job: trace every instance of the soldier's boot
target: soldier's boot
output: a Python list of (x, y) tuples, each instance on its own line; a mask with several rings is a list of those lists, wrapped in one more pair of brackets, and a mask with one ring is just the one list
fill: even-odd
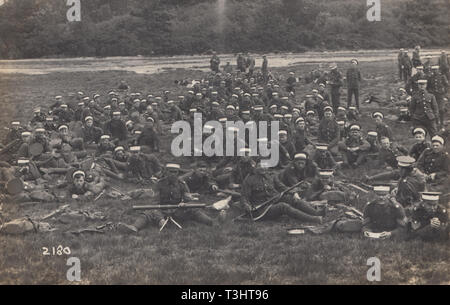
[(339, 232), (360, 232), (363, 224), (361, 220), (357, 220), (351, 219), (353, 220), (348, 219), (344, 219), (342, 220), (338, 220), (335, 225), (335, 229)]
[[(68, 172), (69, 168), (47, 168), (49, 169), (45, 169), (47, 170), (47, 174), (66, 174)], [(43, 167), (42, 169), (41, 167), (41, 171), (44, 171)]]
[(197, 210), (198, 211), (193, 211), (192, 215), (194, 220), (198, 222), (209, 226), (213, 226), (214, 224), (214, 220), (207, 215), (201, 211)]
[(361, 165), (362, 164), (363, 164), (365, 157), (364, 159), (365, 155), (363, 154), (359, 154), (356, 161), (355, 162), (353, 166), (356, 168), (357, 167)]
[(326, 209), (316, 210), (312, 205), (305, 201), (301, 199), (293, 199), (292, 206), (297, 209), (301, 211), (310, 215), (317, 216), (324, 216), (325, 212)]
[(323, 222), (323, 217), (321, 216), (313, 216), (306, 213), (289, 205), (289, 204), (282, 202), (281, 202), (271, 207), (271, 209), (274, 209), (281, 214), (283, 214), (301, 221), (303, 221), (322, 224)]
[(107, 169), (103, 169), (104, 172), (108, 177), (120, 180), (124, 179), (124, 175), (120, 174), (117, 174)]
[(123, 223), (119, 223), (117, 228), (120, 232), (125, 233), (136, 233), (140, 230), (147, 226), (149, 222), (148, 218), (144, 215), (140, 215), (132, 225), (130, 225)]
[(392, 178), (392, 176), (393, 172), (391, 171), (387, 172), (383, 172), (372, 176), (364, 176), (364, 182), (371, 183), (369, 182), (380, 180), (388, 180)]
[(113, 173), (118, 174), (119, 172), (113, 159), (107, 158), (102, 159), (107, 163), (110, 167)]

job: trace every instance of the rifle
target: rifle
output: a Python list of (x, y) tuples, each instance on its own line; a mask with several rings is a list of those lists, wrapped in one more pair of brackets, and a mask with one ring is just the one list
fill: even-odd
[[(233, 220), (233, 221), (248, 215), (252, 216), (252, 213), (257, 211), (263, 208), (268, 205), (270, 205), (269, 207), (273, 204), (277, 202), (279, 200), (288, 192), (304, 183), (306, 181), (301, 181), (283, 191), (277, 195), (262, 203), (257, 206), (251, 210), (240, 215), (234, 219)], [(251, 217), (253, 221), (256, 221), (263, 217), (269, 209), (266, 209), (262, 214), (255, 218)]]
[(217, 192), (219, 192), (229, 195), (236, 197), (241, 197), (241, 194), (237, 192), (229, 190), (223, 189), (217, 189)]
[(133, 206), (133, 209), (136, 210), (149, 210), (160, 209), (164, 210), (171, 209), (175, 209), (182, 208), (180, 209), (189, 208), (204, 208), (208, 205), (204, 204), (185, 204), (184, 206), (174, 205), (149, 205)]
[[(161, 209), (165, 210), (176, 209), (182, 208), (180, 209), (189, 208), (205, 208), (207, 204), (187, 204), (183, 206), (175, 205), (151, 205), (135, 206), (131, 207), (135, 210), (146, 210)], [(180, 229), (182, 229), (182, 226), (172, 218), (172, 215), (168, 214), (170, 215), (165, 215), (164, 221), (159, 231), (161, 232), (169, 221), (171, 221)]]
[(7, 152), (13, 147), (20, 142), (22, 141), (20, 139), (16, 139), (12, 141), (5, 146), (0, 150), (0, 155)]

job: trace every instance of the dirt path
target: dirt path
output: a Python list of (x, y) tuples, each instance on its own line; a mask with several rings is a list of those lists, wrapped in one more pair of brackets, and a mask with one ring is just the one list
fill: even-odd
[[(138, 56), (132, 57), (117, 57), (95, 58), (91, 57), (83, 58), (55, 59), (37, 59), (15, 60), (0, 60), (0, 73), (19, 73), (31, 75), (42, 74), (46, 74), (54, 72), (81, 72), (112, 71), (110, 70), (135, 72), (141, 74), (152, 74), (161, 72), (167, 70), (184, 68), (185, 69), (195, 69), (205, 71), (209, 70), (209, 55), (202, 56), (147, 57)], [(298, 54), (293, 53), (277, 54), (267, 54), (270, 67), (285, 67), (302, 63), (313, 63), (348, 62), (353, 58), (357, 58), (362, 62), (369, 62), (390, 60), (395, 61), (397, 57), (398, 50), (365, 50), (361, 51), (314, 52), (309, 52)], [(231, 54), (224, 54), (220, 55), (222, 65), (229, 61), (235, 66), (235, 57)], [(438, 56), (441, 50), (432, 49), (422, 50), (422, 55), (429, 55)], [(261, 55), (254, 55), (256, 62), (256, 67), (260, 67), (262, 63)]]

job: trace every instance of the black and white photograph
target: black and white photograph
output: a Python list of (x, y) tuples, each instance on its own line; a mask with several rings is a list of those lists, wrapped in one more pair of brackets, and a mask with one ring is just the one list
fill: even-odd
[(316, 285), (450, 285), (449, 209), (450, 197), (450, 108), (449, 99), (450, 5), (449, 0), (0, 0), (0, 285), (142, 285), (178, 287), (169, 303), (185, 304), (189, 302), (230, 304), (234, 301), (265, 302), (278, 300), (272, 286)]

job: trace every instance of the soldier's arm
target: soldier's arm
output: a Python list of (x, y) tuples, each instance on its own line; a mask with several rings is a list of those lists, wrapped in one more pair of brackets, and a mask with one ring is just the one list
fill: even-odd
[(425, 149), (421, 154), (417, 160), (416, 162), (416, 166), (419, 170), (423, 171), (424, 169), (424, 160), (425, 152), (430, 149)]
[(273, 180), (275, 188), (278, 192), (282, 192), (286, 190), (287, 188), (287, 186), (282, 183), (278, 176), (279, 175), (275, 175), (273, 178)]
[(359, 148), (361, 151), (365, 151), (369, 149), (370, 147), (370, 143), (367, 141), (363, 139), (362, 142), (362, 143), (359, 147)]
[(414, 114), (416, 107), (416, 99), (414, 98), (412, 98), (411, 101), (409, 108), (409, 112), (412, 114)]
[(182, 197), (184, 202), (187, 202), (192, 200), (192, 197), (190, 195), (190, 191), (188, 185), (184, 181), (180, 181), (182, 188)]
[(242, 195), (240, 198), (240, 204), (242, 209), (248, 211), (249, 211), (252, 209), (252, 205), (250, 203), (248, 199), (251, 197), (251, 184), (248, 178), (250, 177), (248, 177), (244, 179), (244, 180), (241, 193)]
[(334, 146), (339, 142), (340, 138), (340, 128), (338, 127), (337, 126), (335, 136), (331, 142), (330, 140), (329, 147), (333, 147)]
[(439, 120), (439, 109), (434, 95), (432, 95), (432, 97), (431, 102), (433, 111), (437, 120)]

